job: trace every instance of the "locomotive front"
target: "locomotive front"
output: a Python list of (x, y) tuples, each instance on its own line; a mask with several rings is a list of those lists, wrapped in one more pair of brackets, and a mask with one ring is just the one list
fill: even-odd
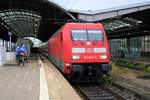
[(70, 62), (66, 64), (66, 70), (71, 70), (69, 71), (72, 76), (77, 76), (78, 78), (79, 74), (82, 78), (90, 77), (94, 77), (93, 78), (102, 76), (104, 74), (108, 74), (108, 73), (111, 69), (110, 61), (110, 57), (108, 45), (106, 34), (101, 24), (81, 24), (81, 26), (79, 25), (75, 27), (71, 28), (70, 33), (70, 38), (71, 42), (70, 47)]

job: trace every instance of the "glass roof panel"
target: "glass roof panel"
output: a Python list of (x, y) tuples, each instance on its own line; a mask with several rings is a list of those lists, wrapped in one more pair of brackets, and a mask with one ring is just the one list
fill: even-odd
[(132, 27), (143, 23), (143, 22), (132, 18), (126, 17), (122, 19), (111, 20), (110, 22), (103, 22), (104, 25), (106, 30), (111, 31), (118, 29), (130, 27)]
[(10, 10), (5, 10), (0, 12), (0, 16), (3, 21), (11, 28), (17, 33), (19, 34), (23, 34), (25, 36), (29, 34), (33, 35), (34, 34), (38, 32), (39, 24), (40, 26), (41, 15), (35, 12), (27, 10), (20, 10), (16, 9), (12, 9)]

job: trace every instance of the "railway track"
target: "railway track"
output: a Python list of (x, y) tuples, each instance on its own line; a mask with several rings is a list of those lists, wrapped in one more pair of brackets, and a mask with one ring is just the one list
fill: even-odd
[[(137, 96), (134, 92), (128, 90), (122, 87), (116, 86), (118, 85), (108, 86), (101, 86), (101, 85), (97, 83), (92, 83), (86, 82), (82, 84), (77, 83), (79, 84), (77, 84), (71, 83), (76, 89), (83, 98), (83, 100), (144, 100), (142, 99), (141, 99), (138, 97)], [(42, 56), (44, 55), (40, 55), (41, 60), (44, 62), (46, 62), (44, 57)]]
[(136, 94), (126, 91), (124, 91), (114, 86), (110, 86), (106, 87), (107, 86), (101, 86), (97, 84), (87, 84), (89, 85), (83, 84), (79, 84), (75, 86), (75, 87), (81, 96), (82, 96), (83, 100), (140, 100), (142, 99), (138, 99), (135, 95)]

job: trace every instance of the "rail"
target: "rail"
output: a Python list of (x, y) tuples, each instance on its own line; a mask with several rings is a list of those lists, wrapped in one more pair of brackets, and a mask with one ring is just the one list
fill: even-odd
[(75, 87), (79, 93), (83, 98), (83, 100), (140, 100), (140, 99), (136, 97), (134, 93), (128, 91), (124, 91), (119, 88), (115, 86), (102, 86), (98, 84), (79, 84), (75, 85)]

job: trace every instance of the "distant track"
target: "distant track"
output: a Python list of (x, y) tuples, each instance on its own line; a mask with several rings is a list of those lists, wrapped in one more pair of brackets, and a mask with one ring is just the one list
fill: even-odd
[(77, 88), (77, 90), (83, 98), (83, 100), (141, 100), (137, 98), (136, 98), (134, 94), (135, 93), (127, 92), (126, 92), (114, 86), (110, 86), (106, 87), (107, 86), (101, 86), (97, 84), (78, 84), (80, 85), (76, 85), (75, 88)]

